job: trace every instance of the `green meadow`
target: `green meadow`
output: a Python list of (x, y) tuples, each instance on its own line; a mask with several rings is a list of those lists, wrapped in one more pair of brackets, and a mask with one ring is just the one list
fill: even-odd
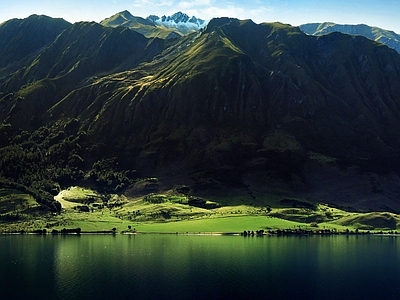
[(144, 196), (130, 197), (122, 195), (102, 195), (90, 189), (81, 187), (71, 187), (60, 192), (56, 198), (61, 204), (63, 208), (61, 214), (51, 213), (44, 210), (36, 203), (32, 197), (12, 189), (0, 189), (0, 232), (31, 232), (39, 229), (48, 231), (77, 228), (81, 228), (82, 232), (111, 231), (122, 233), (126, 232), (159, 233), (238, 233), (245, 231), (289, 229), (320, 230), (328, 229), (336, 231), (355, 230), (378, 230), (393, 231), (400, 227), (400, 222), (397, 215), (385, 212), (363, 213), (349, 212), (323, 204), (312, 204), (303, 199), (280, 199), (276, 196), (266, 196), (256, 203), (248, 204), (245, 196), (219, 196), (197, 199), (193, 201), (187, 196), (170, 191), (164, 193), (150, 194)]

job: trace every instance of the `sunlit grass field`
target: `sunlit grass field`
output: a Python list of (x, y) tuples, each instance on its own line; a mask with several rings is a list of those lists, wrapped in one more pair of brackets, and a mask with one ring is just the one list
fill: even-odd
[[(348, 212), (322, 204), (314, 205), (308, 207), (295, 207), (286, 205), (275, 196), (258, 197), (258, 202), (248, 203), (246, 196), (226, 197), (218, 196), (212, 197), (205, 202), (205, 207), (197, 207), (188, 204), (188, 198), (183, 195), (177, 195), (169, 192), (131, 198), (121, 195), (112, 195), (107, 198), (106, 206), (101, 195), (89, 189), (80, 187), (72, 187), (61, 192), (56, 198), (62, 205), (63, 209), (60, 214), (50, 213), (40, 209), (32, 197), (12, 189), (0, 189), (0, 207), (1, 213), (0, 232), (14, 232), (23, 231), (28, 232), (38, 229), (45, 229), (49, 232), (66, 228), (81, 228), (82, 232), (110, 232), (114, 229), (116, 233), (132, 232), (147, 233), (240, 233), (244, 231), (291, 229), (321, 230), (326, 229), (339, 231), (352, 230), (395, 230), (400, 227), (399, 218), (394, 214), (378, 212), (374, 213), (360, 213)], [(295, 204), (309, 205), (304, 199), (292, 200)]]

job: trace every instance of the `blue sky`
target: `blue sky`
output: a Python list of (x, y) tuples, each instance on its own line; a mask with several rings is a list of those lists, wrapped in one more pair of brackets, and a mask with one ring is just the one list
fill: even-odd
[(32, 14), (43, 14), (53, 17), (61, 17), (71, 22), (84, 21), (94, 21), (98, 22), (120, 11), (127, 10), (136, 16), (146, 17), (151, 14), (160, 15), (169, 15), (181, 10), (190, 16), (194, 15), (203, 19), (225, 16), (234, 17), (241, 19), (251, 19), (257, 23), (278, 21), (295, 25), (313, 22), (321, 22), (328, 21), (343, 24), (358, 24), (362, 23), (395, 31), (400, 34), (400, 0), (333, 0), (329, 1), (321, 0), (306, 0), (302, 1), (290, 0), (230, 0), (226, 1), (216, 0), (199, 0), (195, 1), (185, 0), (66, 0), (12, 0), (3, 2), (0, 7), (0, 23), (12, 18), (25, 18)]

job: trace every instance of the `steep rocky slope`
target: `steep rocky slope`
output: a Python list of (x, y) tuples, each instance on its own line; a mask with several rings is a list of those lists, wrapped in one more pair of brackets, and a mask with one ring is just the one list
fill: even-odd
[[(290, 140), (293, 148), (310, 150), (341, 158), (366, 158), (395, 155), (400, 146), (396, 126), (399, 116), (399, 55), (386, 47), (374, 44), (362, 37), (355, 38), (341, 34), (333, 34), (317, 38), (308, 37), (295, 28), (279, 24), (267, 24), (257, 25), (250, 21), (240, 21), (232, 19), (212, 20), (205, 32), (189, 36), (167, 50), (149, 64), (142, 65), (134, 71), (109, 76), (66, 97), (51, 110), (52, 116), (63, 115), (78, 118), (87, 123), (89, 132), (108, 132), (109, 138), (121, 140), (121, 134), (125, 139), (120, 145), (140, 152), (157, 150), (158, 156), (175, 155), (171, 148), (162, 151), (167, 144), (183, 153), (183, 158), (200, 148), (205, 160), (214, 160), (221, 152), (230, 156), (239, 151), (235, 149), (235, 143), (254, 147), (255, 151), (274, 148), (268, 141), (276, 135)], [(90, 94), (91, 109), (71, 110), (82, 93)], [(193, 129), (196, 137), (191, 141)], [(99, 97), (107, 92), (109, 97)], [(106, 103), (109, 109), (103, 109)], [(156, 135), (150, 139), (150, 133)]]

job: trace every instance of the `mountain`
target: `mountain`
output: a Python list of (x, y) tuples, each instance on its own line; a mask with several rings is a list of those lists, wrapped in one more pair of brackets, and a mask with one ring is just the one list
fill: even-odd
[[(21, 99), (27, 97), (32, 101), (25, 101), (20, 105), (24, 108), (17, 112), (11, 110), (6, 119), (15, 124), (25, 127), (29, 124), (40, 124), (40, 116), (44, 110), (48, 109), (73, 90), (85, 84), (87, 79), (98, 74), (104, 75), (130, 69), (147, 60), (151, 60), (153, 56), (159, 53), (163, 47), (163, 41), (159, 39), (147, 39), (140, 34), (126, 28), (121, 27), (113, 29), (104, 27), (96, 23), (89, 23), (83, 22), (74, 24), (57, 36), (52, 43), (45, 48), (27, 64), (16, 71), (8, 75), (0, 84), (2, 91), (10, 93), (17, 91)], [(23, 112), (28, 108), (31, 113), (27, 115)]]
[(3, 71), (9, 72), (10, 68), (17, 68), (26, 61), (29, 57), (36, 55), (52, 42), (64, 30), (70, 27), (72, 25), (63, 19), (56, 19), (41, 15), (33, 15), (25, 19), (12, 19), (1, 24), (0, 27), (0, 34), (1, 38), (0, 43), (0, 77)]
[(400, 53), (400, 35), (392, 31), (385, 30), (377, 27), (372, 27), (364, 24), (354, 25), (342, 25), (329, 22), (324, 23), (312, 23), (300, 25), (300, 29), (304, 32), (308, 34), (320, 36), (326, 34), (333, 32), (339, 32), (354, 35), (359, 35), (364, 36), (370, 39), (384, 44), (395, 50)]
[(164, 16), (160, 17), (153, 15), (151, 15), (145, 19), (144, 18), (132, 16), (128, 11), (123, 11), (112, 16), (100, 22), (103, 26), (114, 27), (121, 26), (130, 28), (148, 37), (175, 38), (202, 29), (206, 25), (206, 21), (197, 18), (193, 16), (191, 18), (187, 15), (181, 12), (176, 13), (171, 16)]
[(0, 80), (0, 119), (4, 121), (0, 128), (1, 146), (0, 179), (39, 191), (52, 192), (56, 186), (84, 182), (109, 191), (121, 191), (138, 177), (160, 176), (172, 186), (184, 184), (198, 194), (223, 188), (229, 191), (237, 189), (253, 196), (277, 193), (365, 209), (400, 211), (399, 185), (400, 115), (400, 55), (392, 49), (363, 37), (337, 33), (319, 36), (306, 35), (299, 28), (279, 23), (256, 24), (250, 20), (218, 18), (211, 20), (203, 30), (170, 40), (148, 38), (125, 27), (105, 27), (95, 23), (77, 22), (56, 36), (55, 40), (16, 70), (0, 65), (10, 72)]
[[(214, 124), (207, 131), (207, 144), (200, 143), (202, 149), (215, 138), (230, 140), (229, 133), (237, 135), (243, 130), (243, 137), (251, 144), (260, 145), (260, 139), (279, 129), (289, 135), (293, 134), (300, 148), (304, 146), (335, 157), (364, 157), (393, 154), (399, 146), (394, 128), (399, 114), (396, 92), (400, 85), (393, 80), (399, 73), (399, 55), (376, 45), (361, 37), (354, 39), (349, 36), (338, 34), (316, 38), (308, 37), (294, 28), (279, 24), (267, 24), (257, 25), (250, 21), (214, 19), (203, 33), (189, 36), (168, 49), (149, 65), (142, 65), (140, 71), (148, 75), (133, 81), (129, 81), (129, 94), (122, 82), (118, 85), (120, 92), (113, 95), (117, 104), (124, 98), (126, 104), (130, 103), (131, 109), (118, 123), (113, 123), (115, 129), (108, 129), (113, 137), (124, 131), (123, 119), (128, 126), (132, 145), (143, 145), (138, 149), (149, 151), (162, 148), (167, 138), (172, 134), (171, 143), (183, 151), (184, 157), (198, 147), (195, 143), (183, 146), (179, 135), (204, 125), (204, 120), (208, 120), (207, 125)], [(156, 131), (161, 139), (151, 140), (148, 149), (142, 144), (151, 130)], [(219, 147), (227, 147), (226, 151), (233, 151), (232, 142), (220, 142), (214, 146), (219, 152)], [(71, 97), (58, 104), (64, 112), (76, 97)], [(103, 122), (90, 125), (102, 127), (111, 116), (105, 111)], [(141, 111), (153, 111), (157, 106), (159, 110), (144, 119)], [(204, 159), (214, 160), (216, 156), (204, 152)], [(379, 142), (371, 144), (365, 142), (379, 138)], [(185, 130), (178, 134), (183, 122)], [(134, 136), (131, 128), (137, 128)], [(332, 146), (331, 140), (335, 140), (337, 144)], [(99, 84), (100, 91), (105, 88)], [(226, 133), (219, 133), (219, 128)], [(177, 129), (177, 136), (172, 138)], [(73, 116), (79, 118), (79, 113)]]
[(161, 25), (167, 27), (173, 28), (177, 28), (181, 32), (184, 34), (191, 32), (194, 30), (200, 30), (206, 26), (207, 22), (201, 19), (196, 18), (195, 16), (189, 17), (188, 15), (181, 12), (178, 12), (170, 16), (165, 16), (160, 17), (153, 15), (149, 16), (147, 19), (151, 20), (155, 24)]
[(132, 16), (130, 12), (125, 10), (110, 17), (100, 22), (102, 25), (110, 27), (124, 26), (125, 27), (146, 26), (152, 26), (153, 24), (154, 23), (144, 18)]

